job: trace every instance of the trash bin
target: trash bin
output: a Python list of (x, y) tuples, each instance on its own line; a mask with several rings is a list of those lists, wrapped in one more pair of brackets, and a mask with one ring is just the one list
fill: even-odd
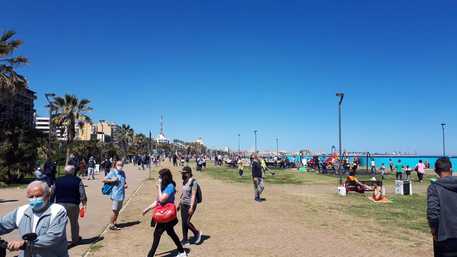
[(406, 195), (412, 195), (412, 185), (411, 181), (407, 180), (396, 180), (395, 183), (395, 194)]

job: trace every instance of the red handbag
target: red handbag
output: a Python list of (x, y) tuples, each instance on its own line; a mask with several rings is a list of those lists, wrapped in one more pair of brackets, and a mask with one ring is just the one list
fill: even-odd
[(172, 221), (176, 219), (177, 217), (177, 213), (176, 206), (172, 203), (168, 203), (164, 205), (160, 205), (155, 208), (152, 215), (152, 220), (156, 222), (157, 223), (167, 223)]

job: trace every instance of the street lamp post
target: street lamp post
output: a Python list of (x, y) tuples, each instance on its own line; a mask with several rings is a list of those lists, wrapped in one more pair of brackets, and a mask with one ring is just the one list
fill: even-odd
[(238, 154), (242, 153), (241, 152), (240, 147), (240, 134), (238, 134)]
[(276, 155), (279, 156), (279, 139), (280, 138), (276, 137)]
[(344, 97), (344, 93), (336, 93), (336, 96), (339, 97), (338, 111), (339, 115), (338, 126), (339, 126), (338, 131), (339, 129), (339, 154), (338, 163), (339, 163), (338, 167), (338, 171), (340, 178), (340, 185), (342, 182), (341, 166), (342, 150), (342, 135), (341, 122), (342, 108), (342, 104)]
[(255, 153), (257, 153), (257, 134), (258, 130), (254, 130), (255, 140)]
[(99, 120), (101, 128), (102, 135), (101, 140), (104, 144), (105, 141), (104, 129), (103, 122), (104, 124), (105, 120)]
[(442, 142), (443, 152), (443, 156), (446, 156), (445, 140), (445, 129), (447, 125), (446, 123), (443, 123), (441, 124), (442, 128)]
[[(100, 158), (100, 163), (102, 162), (103, 158), (103, 148), (105, 140), (105, 138), (103, 124), (106, 121), (104, 120), (99, 120), (101, 128), (101, 133), (102, 131), (101, 137), (101, 141)], [(98, 127), (97, 129), (97, 136), (98, 134)]]
[(152, 150), (151, 146), (152, 140), (152, 134), (150, 129), (149, 131), (149, 135), (148, 146), (149, 158), (148, 156), (149, 160), (149, 179), (153, 178), (152, 177), (152, 157), (151, 159), (152, 154)]
[(49, 99), (55, 97), (55, 94), (53, 93), (45, 93), (45, 97), (48, 103), (49, 111), (49, 122), (48, 141), (48, 149), (47, 154), (48, 160), (51, 156), (51, 147), (52, 129), (52, 114), (53, 106), (52, 100)]

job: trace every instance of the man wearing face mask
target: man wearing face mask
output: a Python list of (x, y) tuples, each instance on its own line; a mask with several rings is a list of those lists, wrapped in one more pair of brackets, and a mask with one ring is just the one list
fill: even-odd
[(125, 189), (127, 189), (127, 185), (125, 172), (123, 170), (123, 161), (117, 161), (116, 164), (115, 169), (111, 170), (109, 174), (105, 178), (102, 182), (113, 184), (112, 192), (110, 197), (112, 201), (112, 209), (113, 213), (111, 217), (110, 224), (110, 230), (120, 230), (116, 223), (119, 213), (122, 208), (125, 197)]
[(39, 181), (34, 181), (27, 186), (27, 196), (29, 204), (18, 208), (0, 219), (0, 235), (4, 235), (17, 229), (21, 236), (31, 233), (37, 233), (37, 238), (32, 245), (26, 245), (25, 240), (17, 240), (8, 242), (8, 250), (13, 251), (18, 251), (25, 248), (19, 255), (21, 257), (27, 256), (40, 257), (68, 257), (66, 231), (67, 215), (64, 207), (58, 204), (53, 204), (49, 202), (50, 194), (50, 189), (46, 183)]
[(194, 244), (200, 244), (202, 239), (202, 232), (198, 230), (191, 222), (191, 219), (196, 210), (198, 204), (201, 199), (201, 192), (199, 192), (199, 185), (195, 178), (193, 178), (192, 174), (192, 170), (189, 166), (184, 166), (181, 172), (183, 183), (182, 191), (179, 204), (177, 210), (181, 210), (182, 226), (183, 236), (182, 245), (189, 248), (190, 244), (188, 237), (188, 230), (190, 229), (194, 235)]

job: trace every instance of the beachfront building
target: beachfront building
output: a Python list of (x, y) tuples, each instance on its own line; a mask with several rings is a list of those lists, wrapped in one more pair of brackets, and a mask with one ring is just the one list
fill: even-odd
[(116, 133), (119, 128), (119, 126), (113, 122), (101, 121), (95, 125), (96, 140), (103, 142), (110, 142), (115, 141), (114, 139), (117, 134)]
[[(50, 121), (49, 117), (37, 116), (35, 118), (35, 129), (45, 134), (48, 134), (50, 130)], [(68, 138), (66, 136), (66, 132), (65, 128), (56, 128), (55, 125), (52, 129), (52, 135), (56, 137), (58, 141), (64, 141)]]

